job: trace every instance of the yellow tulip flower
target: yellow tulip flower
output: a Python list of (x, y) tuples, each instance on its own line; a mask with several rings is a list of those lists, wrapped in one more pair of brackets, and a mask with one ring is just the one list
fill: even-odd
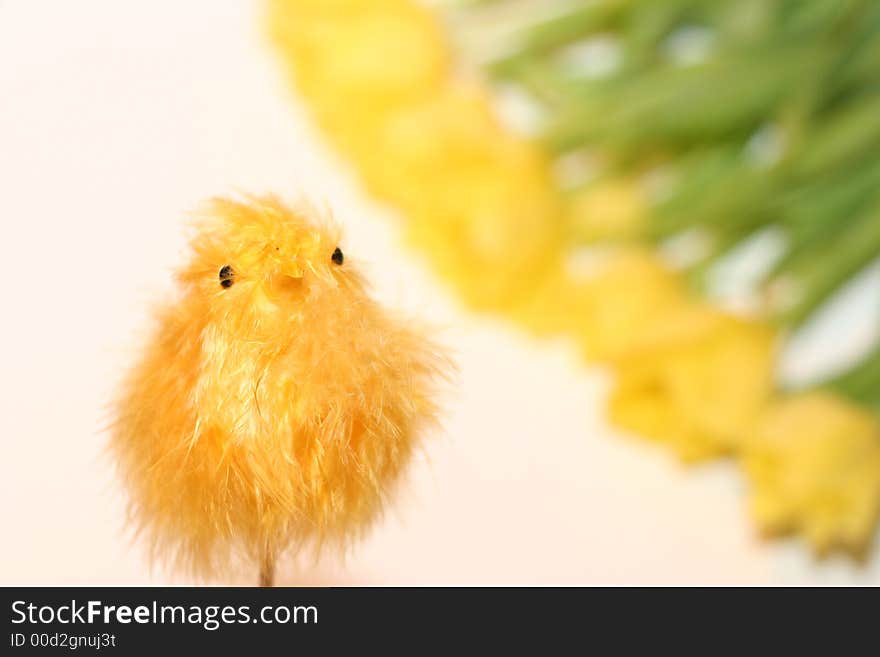
[(493, 113), (487, 94), (468, 87), (450, 84), (426, 100), (389, 113), (364, 147), (353, 156), (370, 191), (403, 211), (409, 240), (426, 254), (440, 274), (452, 282), (471, 307), (501, 309), (531, 292), (545, 267), (556, 255), (561, 231), (560, 204), (549, 183), (549, 170), (533, 146), (505, 134)]
[(862, 556), (871, 540), (880, 511), (880, 426), (876, 417), (869, 412), (832, 394), (816, 392), (797, 396), (776, 403), (767, 410), (744, 449), (743, 465), (751, 486), (751, 511), (763, 534), (772, 535), (799, 532), (809, 541), (818, 554), (825, 554), (833, 549), (843, 549)]
[(568, 217), (569, 229), (573, 239), (583, 242), (634, 238), (639, 236), (647, 218), (648, 208), (644, 193), (636, 182), (628, 179), (612, 179), (603, 181), (571, 193), (568, 199)]
[(576, 268), (570, 271), (574, 278), (589, 288), (588, 294), (593, 300), (587, 313), (578, 316), (579, 323), (574, 328), (576, 338), (587, 358), (604, 361), (613, 361), (628, 351), (653, 322), (685, 303), (686, 291), (679, 277), (656, 256), (642, 247), (627, 246), (613, 250), (604, 265), (598, 267), (594, 276), (586, 276)]
[(488, 96), (481, 89), (450, 84), (436, 89), (419, 100), (385, 113), (374, 126), (375, 130), (362, 150), (352, 154), (371, 192), (382, 198), (393, 201), (407, 212), (421, 212), (434, 206), (438, 200), (449, 196), (447, 189), (451, 179), (472, 180), (494, 169), (494, 173), (512, 159), (523, 163), (529, 150), (506, 136), (492, 111)]
[(449, 57), (441, 29), (431, 11), (410, 2), (390, 0), (367, 2), (360, 0), (334, 0), (326, 6), (313, 0), (277, 0), (270, 5), (273, 38), (282, 50), (292, 55), (287, 59), (302, 95), (308, 99), (310, 110), (329, 138), (347, 153), (356, 150), (366, 136), (395, 109), (430, 95), (447, 80), (449, 69)]
[(564, 334), (573, 339), (588, 360), (613, 361), (628, 350), (657, 318), (686, 303), (685, 289), (678, 276), (647, 249), (632, 245), (622, 245), (611, 249), (593, 248), (566, 259), (559, 259), (541, 281), (534, 296), (515, 313), (516, 318), (538, 334)]
[(737, 451), (773, 391), (774, 332), (767, 325), (738, 318), (704, 305), (693, 304), (679, 308), (656, 320), (624, 355), (616, 359), (618, 380), (610, 401), (610, 417), (619, 425), (671, 446), (684, 461), (696, 461)]

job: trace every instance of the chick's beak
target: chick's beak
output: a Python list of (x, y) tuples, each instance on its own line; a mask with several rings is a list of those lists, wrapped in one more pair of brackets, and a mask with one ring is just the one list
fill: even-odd
[(297, 262), (286, 263), (278, 268), (271, 279), (271, 284), (274, 289), (278, 291), (297, 291), (301, 289), (303, 284), (303, 269)]

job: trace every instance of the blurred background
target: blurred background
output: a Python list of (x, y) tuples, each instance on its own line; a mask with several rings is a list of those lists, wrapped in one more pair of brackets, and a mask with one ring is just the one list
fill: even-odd
[[(151, 571), (142, 550), (125, 533), (124, 495), (103, 452), (107, 404), (147, 325), (150, 303), (170, 290), (172, 268), (181, 260), (185, 215), (204, 197), (241, 190), (307, 197), (330, 208), (346, 230), (345, 251), (368, 263), (368, 274), (381, 301), (433, 322), (456, 356), (461, 374), (445, 402), (445, 424), (415, 465), (398, 501), (365, 542), (346, 555), (288, 564), (278, 575), (284, 584), (880, 584), (878, 558), (859, 563), (838, 555), (817, 561), (800, 542), (760, 540), (746, 513), (744, 483), (731, 463), (722, 460), (685, 469), (672, 455), (611, 426), (604, 418), (610, 377), (601, 369), (584, 367), (576, 348), (563, 339), (535, 340), (505, 318), (471, 314), (419, 257), (402, 243), (399, 212), (369, 196), (352, 166), (330, 149), (291, 87), (266, 36), (266, 6), (253, 1), (145, 2), (0, 0), (0, 186), (4, 203), (4, 312), (2, 326), (0, 505), (0, 584), (152, 584), (185, 582), (170, 573)], [(792, 380), (819, 376), (863, 355), (876, 336), (877, 271), (866, 266), (823, 317), (814, 316), (784, 353), (782, 368)], [(452, 13), (450, 27), (463, 58), (505, 80), (497, 100), (515, 130), (532, 134), (542, 125), (534, 92), (521, 82), (545, 59), (495, 58), (480, 24)], [(695, 166), (731, 166), (721, 146), (710, 154), (677, 142), (704, 140), (674, 132), (661, 149), (667, 159), (685, 152)], [(600, 137), (624, 155), (600, 165), (618, 177), (643, 155), (622, 127), (616, 135)], [(601, 69), (615, 47), (606, 39), (586, 54)], [(733, 189), (760, 204), (767, 191), (734, 178)], [(683, 57), (692, 56), (707, 35), (693, 31), (684, 36)], [(546, 138), (563, 155), (572, 149), (556, 125)], [(645, 239), (655, 240), (674, 232), (671, 225)], [(606, 117), (609, 110), (598, 102), (588, 110)], [(862, 122), (876, 117), (860, 106)]]

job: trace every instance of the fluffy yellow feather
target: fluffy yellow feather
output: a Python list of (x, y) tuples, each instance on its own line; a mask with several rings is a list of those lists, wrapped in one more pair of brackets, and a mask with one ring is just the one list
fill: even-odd
[(269, 197), (238, 200), (214, 199), (195, 226), (189, 263), (177, 272), (179, 295), (159, 310), (156, 331), (123, 384), (116, 406), (111, 448), (130, 493), (132, 521), (151, 541), (154, 557), (202, 577), (220, 576), (241, 563), (259, 564), (262, 584), (271, 583), (275, 561), (282, 553), (310, 544), (343, 543), (361, 534), (380, 513), (387, 496), (412, 455), (425, 428), (436, 421), (435, 383), (448, 372), (449, 361), (433, 342), (377, 305), (368, 295), (356, 268), (338, 246), (339, 231)]

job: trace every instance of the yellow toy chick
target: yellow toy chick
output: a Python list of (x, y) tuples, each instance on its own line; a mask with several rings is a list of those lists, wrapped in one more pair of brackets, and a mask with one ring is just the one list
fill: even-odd
[(196, 227), (190, 262), (177, 273), (181, 294), (158, 312), (158, 327), (140, 359), (126, 379), (116, 405), (111, 447), (131, 494), (131, 515), (136, 527), (152, 539), (153, 556), (202, 577), (218, 576), (244, 560), (259, 564), (261, 585), (272, 584), (276, 560), (286, 550), (329, 542), (344, 543), (361, 534), (380, 513), (386, 497), (418, 445), (423, 430), (436, 421), (435, 383), (449, 371), (449, 362), (435, 344), (383, 310), (366, 293), (364, 281), (338, 245), (338, 229), (320, 224), (268, 197), (242, 201), (215, 199)]

